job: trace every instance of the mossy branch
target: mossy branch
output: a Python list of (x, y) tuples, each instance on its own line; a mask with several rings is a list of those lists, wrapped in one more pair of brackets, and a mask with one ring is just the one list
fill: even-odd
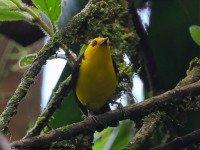
[(185, 148), (192, 145), (197, 144), (199, 144), (200, 142), (200, 129), (198, 130), (196, 130), (192, 132), (181, 137), (178, 137), (168, 143), (162, 145), (151, 149), (152, 150), (169, 150), (180, 149)]
[[(195, 58), (190, 62), (189, 69), (187, 71), (187, 76), (183, 79), (177, 84), (176, 88), (179, 87), (183, 86), (196, 82), (200, 80), (200, 60), (199, 58)], [(127, 150), (128, 148), (132, 149), (136, 148), (135, 149), (139, 148), (138, 143), (142, 145), (146, 141), (148, 137), (144, 138), (142, 139), (144, 140), (134, 140), (135, 139), (136, 139), (140, 138), (141, 134), (139, 131), (143, 129), (143, 126), (145, 126), (146, 123), (148, 126), (148, 122), (144, 122), (144, 123), (141, 129), (138, 131), (133, 139), (133, 140), (135, 141), (131, 143), (127, 146)], [(161, 122), (161, 118), (159, 116), (159, 112), (157, 117), (154, 113), (153, 115), (155, 115), (157, 119), (152, 119), (153, 122), (154, 120), (154, 124), (159, 124), (157, 123)], [(149, 126), (148, 130), (145, 130), (145, 133), (149, 131), (152, 131), (156, 128), (153, 126)], [(189, 105), (185, 107), (187, 108), (185, 109), (188, 109), (188, 106), (191, 106)], [(164, 115), (162, 118), (165, 119), (166, 119)], [(149, 132), (150, 135), (153, 132)], [(162, 149), (161, 147), (163, 146), (160, 146), (161, 150)], [(144, 137), (146, 136), (141, 136)], [(168, 145), (167, 143), (166, 146)], [(129, 146), (131, 145), (132, 147)], [(173, 149), (172, 147), (171, 149)]]
[[(122, 20), (127, 19), (128, 6), (126, 1), (121, 0), (117, 2), (110, 0), (111, 1), (99, 0), (100, 1), (91, 0), (82, 11), (71, 19), (61, 30), (56, 33), (52, 37), (46, 45), (38, 52), (38, 56), (31, 66), (25, 73), (22, 78), (21, 82), (17, 88), (14, 94), (8, 102), (6, 107), (0, 116), (0, 132), (5, 133), (8, 131), (8, 126), (11, 119), (13, 115), (17, 113), (17, 108), (20, 102), (26, 95), (31, 84), (33, 84), (35, 78), (41, 70), (42, 66), (45, 64), (47, 59), (51, 56), (55, 54), (59, 47), (65, 44), (69, 46), (71, 43), (78, 42), (82, 43), (86, 41), (86, 39), (99, 36), (109, 36), (113, 42), (112, 43), (113, 48), (116, 52), (116, 49), (122, 51), (133, 48), (133, 43), (138, 43), (134, 40), (137, 35), (131, 30), (127, 27), (123, 26)], [(119, 44), (121, 40), (123, 40), (123, 44)], [(119, 55), (122, 61), (123, 55)], [(118, 38), (123, 36), (123, 39)]]
[(6, 107), (0, 116), (0, 132), (5, 133), (7, 133), (8, 129), (8, 125), (13, 115), (15, 115), (17, 112), (17, 108), (20, 102), (26, 95), (31, 84), (34, 83), (34, 79), (38, 74), (40, 71), (42, 67), (46, 62), (47, 59), (56, 52), (59, 46), (59, 41), (55, 39), (55, 37), (48, 42), (48, 43), (40, 52), (37, 58), (33, 63), (30, 68), (26, 71), (22, 78), (21, 82), (17, 88), (14, 94), (8, 102)]
[(147, 141), (152, 134), (158, 126), (159, 124), (162, 120), (163, 117), (164, 119), (165, 113), (163, 112), (158, 112), (154, 113), (149, 114), (151, 115), (146, 116), (143, 122), (144, 122), (143, 126), (142, 126), (133, 138), (127, 145), (126, 147), (121, 150), (135, 150), (142, 149), (142, 146), (143, 148), (145, 142), (147, 142)]
[[(76, 123), (54, 130), (51, 131), (45, 134), (22, 140), (13, 142), (10, 146), (37, 146), (43, 146), (50, 143), (54, 141), (60, 141), (64, 139), (68, 139), (77, 135), (83, 132), (83, 131), (87, 131), (91, 132), (95, 131), (97, 127), (101, 126), (105, 128), (110, 124), (126, 119), (131, 119), (135, 120), (140, 119), (149, 114), (156, 111), (164, 111), (168, 112), (169, 108), (174, 108), (174, 107), (178, 108), (179, 106), (183, 107), (188, 103), (189, 103), (195, 99), (195, 100), (199, 100), (200, 94), (200, 83), (199, 82), (171, 90), (164, 93), (160, 95), (147, 99), (141, 103), (133, 104), (124, 108), (127, 114), (126, 118), (124, 118), (124, 114), (119, 110), (112, 111), (96, 116), (96, 120), (99, 120), (96, 122), (91, 118), (87, 118), (83, 121)], [(192, 94), (193, 98), (193, 99), (188, 98), (189, 96), (190, 98)]]
[(189, 67), (189, 69), (187, 71), (187, 76), (178, 83), (176, 87), (178, 87), (182, 86), (196, 82), (200, 80), (200, 59), (196, 57), (197, 58), (193, 58), (195, 59), (191, 60)]
[(62, 29), (56, 33), (42, 49), (38, 52), (38, 56), (27, 71), (25, 73), (22, 78), (21, 82), (17, 88), (14, 94), (8, 102), (6, 107), (0, 116), (0, 132), (5, 133), (7, 133), (8, 129), (8, 125), (13, 115), (17, 114), (17, 108), (20, 102), (26, 95), (30, 86), (34, 83), (34, 79), (38, 74), (41, 70), (42, 66), (45, 64), (47, 59), (51, 56), (56, 53), (56, 52), (63, 43), (72, 43), (72, 42), (76, 37), (77, 39), (77, 33), (80, 28), (80, 27), (83, 22), (85, 13), (83, 13), (78, 15), (71, 21)]
[[(171, 141), (167, 143), (154, 148), (151, 150), (159, 150), (163, 149), (164, 150), (171, 149), (184, 148), (186, 146), (193, 145), (191, 144), (196, 144), (200, 142), (200, 140), (198, 140), (200, 135), (200, 131), (198, 130), (195, 131), (186, 135), (182, 137), (178, 137)], [(191, 61), (189, 65), (189, 69), (187, 71), (187, 76), (183, 79), (177, 84), (176, 88), (180, 87), (197, 82), (200, 80), (200, 59), (196, 57), (192, 60)], [(195, 103), (198, 102), (199, 97), (195, 100), (194, 105), (192, 102), (191, 104), (199, 109), (199, 106)], [(191, 108), (190, 104), (187, 106), (186, 106), (185, 110), (196, 109), (193, 107)], [(183, 115), (181, 114), (180, 114), (178, 115)]]
[(55, 111), (61, 104), (62, 100), (64, 100), (64, 97), (68, 94), (69, 94), (71, 88), (69, 84), (71, 79), (71, 74), (69, 77), (60, 84), (58, 89), (54, 94), (54, 95), (50, 101), (45, 109), (38, 118), (33, 128), (30, 129), (27, 133), (24, 138), (27, 138), (35, 136), (40, 134), (40, 133), (44, 128), (47, 125), (48, 121)]

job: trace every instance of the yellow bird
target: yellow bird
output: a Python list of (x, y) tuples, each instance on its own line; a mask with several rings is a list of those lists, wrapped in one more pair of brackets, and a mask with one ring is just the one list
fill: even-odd
[(78, 104), (81, 110), (86, 116), (93, 115), (97, 115), (106, 112), (110, 110), (109, 103), (115, 90), (118, 83), (119, 72), (114, 61), (113, 60), (111, 54), (108, 37), (104, 38), (99, 37), (92, 40), (89, 44), (85, 51), (74, 65), (74, 69), (72, 75), (73, 90)]

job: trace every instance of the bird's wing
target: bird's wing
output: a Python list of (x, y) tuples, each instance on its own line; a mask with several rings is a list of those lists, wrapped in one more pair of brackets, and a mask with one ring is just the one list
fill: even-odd
[(79, 107), (83, 114), (85, 114), (87, 117), (88, 115), (87, 107), (83, 106), (80, 102), (76, 94), (76, 89), (75, 91), (76, 87), (76, 85), (78, 78), (80, 65), (83, 58), (84, 60), (84, 55), (83, 53), (75, 63), (73, 67), (73, 69), (71, 83), (73, 90), (74, 95), (77, 103)]
[(116, 63), (112, 57), (112, 61), (116, 75), (118, 80), (119, 80), (120, 76), (120, 74), (117, 66)]

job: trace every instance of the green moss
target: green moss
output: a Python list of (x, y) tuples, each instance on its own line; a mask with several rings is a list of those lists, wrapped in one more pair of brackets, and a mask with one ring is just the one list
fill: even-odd
[(195, 59), (194, 57), (193, 61), (192, 59), (189, 65), (189, 69), (187, 71), (187, 76), (178, 83), (176, 87), (178, 87), (190, 84), (196, 82), (200, 80), (200, 59), (196, 57)]
[[(111, 42), (111, 47), (113, 51), (123, 51), (120, 53), (125, 53), (129, 51), (131, 51), (131, 53), (135, 50), (135, 46), (138, 42), (138, 38), (133, 28), (130, 17), (128, 11), (128, 4), (127, 2), (123, 0), (119, 0), (119, 3), (117, 3), (113, 0), (108, 0), (110, 1), (101, 1), (91, 6), (92, 10), (88, 12), (88, 16), (93, 16), (88, 18), (87, 23), (88, 33), (88, 37), (86, 38), (90, 39), (101, 36), (105, 37), (108, 36)], [(120, 62), (122, 60), (123, 55), (119, 55), (121, 56)]]
[(199, 67), (200, 65), (200, 59), (196, 57), (190, 61), (189, 65), (189, 69), (187, 71), (187, 76), (193, 68), (197, 66)]
[(117, 64), (121, 75), (121, 80), (124, 83), (120, 83), (116, 92), (125, 91), (129, 88), (125, 87), (131, 85), (129, 84), (132, 78), (133, 73), (132, 69), (134, 69), (132, 65), (127, 66), (124, 61), (124, 54), (135, 55), (135, 52), (136, 54), (135, 48), (139, 41), (139, 39), (133, 27), (132, 21), (129, 14), (128, 5), (127, 1), (121, 0), (117, 1), (119, 2), (117, 4), (115, 0), (105, 0), (98, 2), (90, 7), (90, 12), (89, 10), (87, 15), (88, 15), (86, 27), (87, 31), (87, 35), (86, 39), (92, 39), (96, 37), (109, 37), (111, 43), (110, 44), (112, 52), (113, 57)]
[(155, 121), (161, 121), (161, 120), (166, 114), (162, 112), (154, 112), (156, 113), (152, 113), (147, 116), (143, 119), (143, 122), (144, 124)]
[[(56, 34), (49, 42), (45, 47), (44, 51), (52, 48), (52, 45), (59, 45), (64, 43), (68, 45), (75, 43), (86, 43), (86, 40), (101, 36), (105, 37), (109, 37), (111, 43), (111, 47), (113, 51), (121, 51), (121, 53), (135, 53), (135, 47), (138, 43), (139, 39), (133, 28), (132, 21), (128, 12), (128, 5), (127, 1), (122, 0), (118, 0), (117, 4), (115, 0), (102, 0), (95, 4), (87, 5), (85, 9), (81, 12), (72, 18), (61, 31)], [(120, 63), (123, 59), (123, 55), (117, 55), (122, 58), (118, 59)]]

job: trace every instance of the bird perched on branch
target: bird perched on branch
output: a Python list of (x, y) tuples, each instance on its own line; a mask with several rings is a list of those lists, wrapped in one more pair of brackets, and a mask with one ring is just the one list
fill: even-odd
[(78, 104), (81, 110), (86, 116), (102, 114), (110, 110), (109, 103), (111, 100), (113, 94), (118, 83), (119, 72), (115, 63), (112, 58), (109, 43), (108, 37), (104, 38), (100, 37), (92, 40), (89, 44), (85, 51), (77, 61), (74, 66), (74, 69), (72, 75), (73, 90)]

